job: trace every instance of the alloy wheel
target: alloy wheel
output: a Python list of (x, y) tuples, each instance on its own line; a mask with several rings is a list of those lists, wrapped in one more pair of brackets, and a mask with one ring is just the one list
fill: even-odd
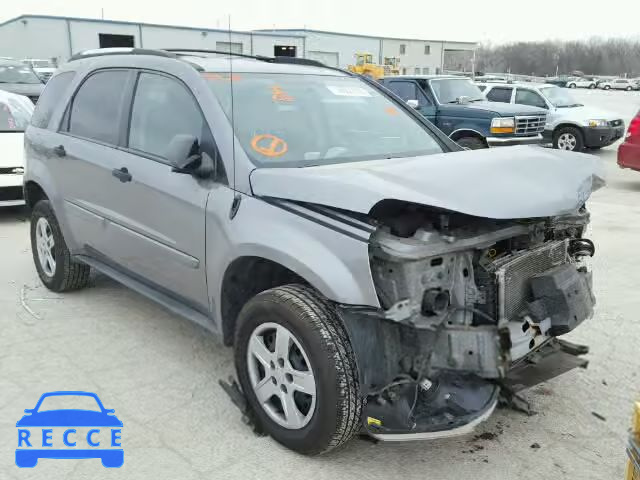
[(43, 271), (48, 277), (53, 277), (56, 271), (55, 248), (55, 242), (52, 229), (47, 219), (43, 217), (37, 219), (36, 230), (36, 244), (39, 261)]
[(558, 144), (558, 149), (563, 150), (567, 150), (571, 151), (575, 150), (577, 143), (577, 139), (573, 134), (569, 133), (564, 133), (559, 136), (557, 144)]
[(307, 354), (299, 341), (292, 332), (282, 325), (274, 323), (263, 323), (252, 332), (247, 348), (247, 364), (251, 385), (258, 401), (269, 417), (277, 424), (287, 429), (300, 429), (307, 425), (313, 416), (316, 403), (316, 384), (314, 374)]

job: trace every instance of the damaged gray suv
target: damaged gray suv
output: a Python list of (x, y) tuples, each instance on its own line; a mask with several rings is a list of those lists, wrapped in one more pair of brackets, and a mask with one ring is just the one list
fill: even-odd
[(62, 67), (49, 81), (26, 133), (25, 194), (32, 211), (31, 238), (38, 276), (49, 289), (59, 292), (85, 287), (94, 268), (222, 337), (233, 349), (240, 389), (257, 426), (284, 445), (305, 455), (326, 452), (361, 432), (383, 440), (429, 439), (466, 433), (491, 414), (500, 398), (581, 364), (584, 349), (557, 339), (593, 315), (594, 300), (588, 263), (595, 245), (583, 236), (590, 217), (584, 205), (592, 191), (604, 184), (599, 162), (593, 156), (525, 147), (465, 151), (380, 84), (305, 60), (216, 55), (211, 52), (120, 49), (85, 52)]

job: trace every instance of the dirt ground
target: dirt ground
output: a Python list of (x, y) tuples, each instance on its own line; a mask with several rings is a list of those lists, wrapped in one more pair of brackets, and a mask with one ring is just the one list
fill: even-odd
[[(268, 438), (258, 438), (241, 422), (239, 413), (217, 383), (233, 373), (232, 352), (194, 324), (173, 315), (135, 293), (98, 275), (89, 289), (60, 296), (44, 289), (35, 275), (28, 238), (28, 223), (19, 210), (0, 211), (0, 453), (0, 479), (211, 479), (284, 479), (296, 472), (314, 480), (411, 478), (448, 479), (621, 479), (624, 473), (626, 432), (630, 421), (632, 401), (640, 397), (640, 297), (637, 289), (640, 284), (640, 172), (622, 171), (615, 164), (615, 145), (598, 152), (606, 164), (610, 184), (593, 196), (589, 204), (592, 214), (591, 235), (598, 249), (593, 262), (595, 287), (598, 300), (596, 316), (569, 335), (567, 339), (591, 346), (589, 369), (572, 372), (524, 392), (538, 414), (530, 417), (511, 411), (500, 410), (473, 435), (428, 443), (378, 444), (358, 439), (338, 451), (319, 458), (306, 458), (286, 450)], [(107, 408), (113, 408), (123, 423), (124, 467), (113, 470), (104, 469), (98, 460), (41, 460), (35, 469), (18, 469), (13, 462), (17, 442), (16, 421), (47, 391), (76, 389), (97, 392)], [(628, 122), (640, 105), (639, 93), (576, 91), (576, 96), (584, 103), (617, 112)]]

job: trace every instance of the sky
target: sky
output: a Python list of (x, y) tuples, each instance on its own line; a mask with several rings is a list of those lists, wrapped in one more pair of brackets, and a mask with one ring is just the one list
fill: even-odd
[(617, 0), (610, 4), (588, 0), (532, 0), (525, 2), (484, 2), (477, 0), (456, 0), (452, 1), (412, 0), (378, 2), (359, 0), (183, 0), (176, 1), (148, 0), (21, 0), (13, 2), (4, 0), (0, 14), (0, 22), (24, 14), (37, 14), (97, 18), (116, 20), (213, 28), (226, 28), (231, 17), (231, 29), (242, 30), (265, 28), (304, 28), (406, 38), (476, 41), (496, 43), (552, 39), (587, 39), (591, 37), (625, 37), (640, 38), (640, 0)]

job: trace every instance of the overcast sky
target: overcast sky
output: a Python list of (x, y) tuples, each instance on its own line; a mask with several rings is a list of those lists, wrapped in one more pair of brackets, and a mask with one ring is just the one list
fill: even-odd
[(640, 0), (616, 0), (612, 2), (596, 2), (592, 0), (546, 0), (487, 2), (476, 0), (405, 0), (377, 2), (360, 0), (182, 0), (175, 1), (145, 0), (2, 0), (1, 21), (27, 13), (66, 16), (100, 18), (102, 7), (106, 19), (217, 28), (226, 28), (229, 14), (233, 29), (282, 28), (306, 28), (409, 38), (488, 41), (499, 43), (520, 40), (569, 39), (584, 39), (594, 36), (608, 37), (615, 36), (640, 38)]

